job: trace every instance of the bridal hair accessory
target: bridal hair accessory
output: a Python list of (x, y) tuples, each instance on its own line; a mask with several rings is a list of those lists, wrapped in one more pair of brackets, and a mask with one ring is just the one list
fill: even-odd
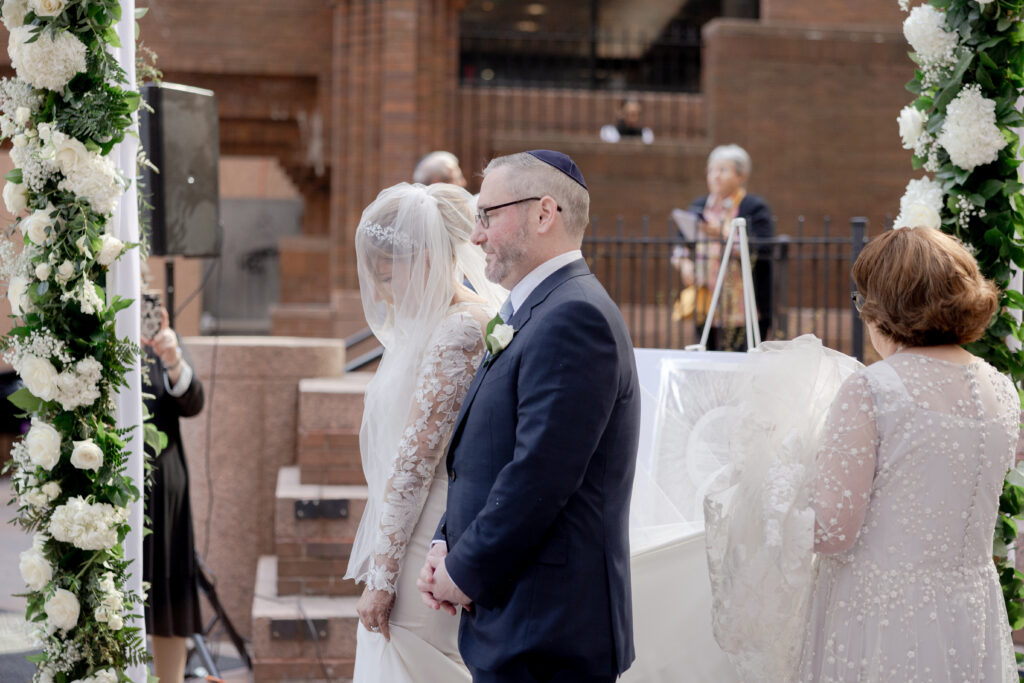
[(360, 225), (358, 229), (366, 234), (376, 243), (389, 245), (400, 248), (407, 249), (413, 248), (413, 239), (406, 234), (398, 231), (394, 225), (383, 226), (374, 222), (368, 222)]
[(549, 150), (533, 150), (526, 153), (553, 167), (566, 175), (579, 184), (585, 189), (588, 189), (581, 172), (573, 160), (568, 156), (560, 152)]

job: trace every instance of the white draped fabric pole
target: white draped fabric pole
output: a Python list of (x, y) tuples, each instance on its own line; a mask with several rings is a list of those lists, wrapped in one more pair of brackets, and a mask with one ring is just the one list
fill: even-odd
[[(118, 428), (134, 426), (127, 448), (129, 455), (127, 473), (144, 496), (144, 484), (141, 383), (140, 363), (136, 362), (126, 373), (127, 386), (118, 393), (116, 407)], [(136, 300), (133, 304), (119, 313), (116, 322), (117, 337), (126, 337), (137, 343), (140, 337), (140, 311), (138, 302), (140, 291), (140, 263), (137, 250), (130, 250), (114, 263), (108, 276), (108, 297), (116, 295)], [(137, 138), (129, 134), (114, 151), (116, 164), (131, 182), (129, 190), (121, 197), (113, 222), (116, 237), (126, 243), (139, 242), (139, 234), (136, 171)], [(135, 0), (121, 0), (122, 17), (117, 27), (118, 36), (122, 47), (114, 51), (126, 75), (126, 89), (136, 90), (135, 69)], [(132, 561), (130, 578), (125, 588), (139, 595), (142, 591), (142, 540), (144, 499), (132, 505), (129, 519), (131, 530), (124, 543), (126, 558)], [(126, 672), (130, 681), (145, 681), (147, 677), (146, 667), (138, 665)], [(140, 619), (135, 625), (143, 628), (142, 635), (145, 640), (145, 623)]]
[[(1010, 288), (1019, 292), (1024, 292), (1024, 272), (1015, 264), (1011, 264), (1011, 271)], [(1007, 337), (1007, 344), (1010, 349), (1014, 351), (1020, 351), (1022, 346), (1020, 341), (1019, 341), (1011, 335)], [(1017, 102), (1016, 110), (1020, 112), (1024, 112), (1024, 98), (1020, 98)], [(1018, 167), (1018, 179), (1024, 183), (1024, 164)], [(1019, 323), (1022, 321), (1022, 311), (1016, 308), (1012, 313)], [(1024, 135), (1024, 128), (1013, 129), (1019, 139)], [(1021, 150), (1018, 150), (1018, 158), (1021, 158)]]

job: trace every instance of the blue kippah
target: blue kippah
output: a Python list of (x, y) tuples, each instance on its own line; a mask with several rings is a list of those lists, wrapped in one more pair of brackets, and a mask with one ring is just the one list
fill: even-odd
[(571, 178), (585, 189), (588, 189), (581, 172), (573, 160), (568, 156), (560, 152), (549, 150), (533, 150), (526, 153), (555, 168)]

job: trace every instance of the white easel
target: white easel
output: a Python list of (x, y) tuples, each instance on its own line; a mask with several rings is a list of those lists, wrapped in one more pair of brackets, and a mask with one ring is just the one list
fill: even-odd
[(719, 271), (699, 344), (689, 345), (685, 349), (704, 351), (707, 343), (731, 256), (735, 237), (739, 234), (739, 249), (740, 253), (746, 338), (748, 350), (753, 350), (761, 344), (760, 332), (757, 321), (757, 311), (753, 284), (746, 225), (746, 219), (738, 217), (731, 220), (728, 236), (722, 256)]

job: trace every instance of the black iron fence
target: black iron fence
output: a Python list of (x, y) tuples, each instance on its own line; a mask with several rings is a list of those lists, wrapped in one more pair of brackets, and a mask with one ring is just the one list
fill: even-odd
[[(864, 360), (864, 328), (851, 301), (850, 268), (867, 240), (867, 220), (853, 217), (845, 227), (827, 220), (810, 235), (802, 217), (795, 227), (794, 234), (782, 234), (769, 239), (749, 238), (750, 252), (771, 262), (770, 324), (766, 339), (790, 339), (805, 333), (816, 334), (826, 345)], [(679, 268), (672, 261), (673, 254), (697, 254), (697, 244), (684, 241), (673, 227), (657, 236), (653, 234), (649, 221), (644, 219), (639, 235), (627, 233), (621, 220), (610, 226), (594, 220), (582, 247), (590, 267), (622, 310), (636, 347), (681, 348), (700, 341), (701, 316), (696, 312), (680, 320), (676, 303), (684, 286)], [(718, 309), (715, 320), (728, 319), (734, 311)], [(713, 285), (717, 273), (707, 273), (703, 280)]]

